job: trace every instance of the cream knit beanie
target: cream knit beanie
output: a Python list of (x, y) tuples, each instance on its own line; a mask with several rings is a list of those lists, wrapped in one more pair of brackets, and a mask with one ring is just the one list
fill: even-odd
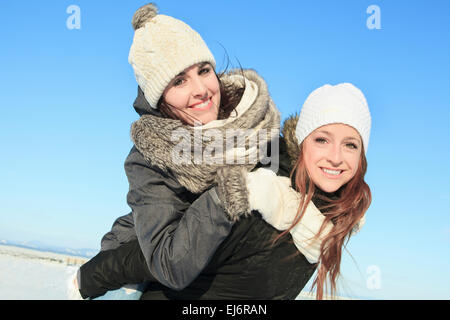
[(327, 84), (313, 91), (306, 100), (302, 108), (296, 128), (296, 135), (299, 144), (311, 133), (316, 129), (327, 124), (338, 123), (346, 124), (356, 129), (360, 135), (362, 139), (365, 151), (367, 153), (371, 126), (371, 117), (366, 99), (361, 91), (353, 85), (349, 83), (342, 83), (337, 85), (331, 85)]
[(207, 46), (199, 34), (182, 21), (176, 19), (165, 15), (157, 14), (157, 8), (154, 4), (150, 3), (138, 9), (133, 16), (132, 24), (135, 31), (133, 42), (129, 54), (129, 62), (133, 68), (137, 82), (144, 93), (146, 99), (152, 108), (156, 108), (159, 100), (166, 87), (173, 78), (188, 67), (201, 62), (209, 62), (215, 69), (215, 59)]

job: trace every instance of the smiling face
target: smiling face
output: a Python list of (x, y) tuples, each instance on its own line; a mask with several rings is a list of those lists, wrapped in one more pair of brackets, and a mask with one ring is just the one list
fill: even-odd
[(163, 94), (164, 99), (166, 104), (170, 106), (170, 110), (175, 117), (192, 126), (199, 122), (203, 125), (218, 118), (219, 107), (220, 103), (220, 87), (219, 82), (212, 66), (208, 63), (199, 63), (186, 69), (175, 77), (169, 84)]
[(359, 134), (354, 128), (344, 124), (329, 124), (316, 129), (304, 140), (303, 145), (304, 159), (307, 171), (314, 184), (322, 190), (329, 193), (337, 191), (342, 186), (352, 179), (355, 175), (359, 166), (361, 156), (362, 144), (361, 138)]

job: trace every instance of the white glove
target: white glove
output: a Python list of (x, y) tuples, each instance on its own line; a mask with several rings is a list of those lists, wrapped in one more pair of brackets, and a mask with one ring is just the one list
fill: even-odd
[(273, 171), (261, 168), (253, 172), (248, 172), (246, 182), (247, 182), (248, 198), (250, 210), (256, 210), (260, 212), (264, 219), (266, 221), (277, 229), (280, 230), (285, 230), (290, 226), (282, 224), (283, 216), (283, 206), (283, 193), (290, 189), (289, 186), (289, 179), (285, 177), (277, 177)]
[[(268, 169), (261, 168), (253, 172), (247, 173), (247, 185), (250, 210), (258, 210), (261, 214), (264, 220), (279, 230), (285, 230), (290, 227), (296, 215), (300, 205), (301, 195), (290, 187), (290, 179), (286, 177), (280, 177)], [(320, 255), (320, 246), (324, 238), (330, 231), (333, 225), (329, 221), (318, 239), (311, 240), (318, 232), (325, 218), (311, 201), (307, 207), (300, 221), (290, 231), (295, 244), (299, 250), (307, 259), (311, 263), (317, 263)]]

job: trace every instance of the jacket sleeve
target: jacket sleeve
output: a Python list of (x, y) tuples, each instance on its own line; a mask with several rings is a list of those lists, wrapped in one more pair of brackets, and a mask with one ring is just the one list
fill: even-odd
[(189, 194), (177, 181), (166, 174), (150, 167), (138, 150), (133, 148), (125, 163), (125, 168), (130, 185), (127, 201), (133, 212), (134, 224), (138, 241), (149, 270), (159, 283), (175, 290), (181, 290), (191, 283), (205, 267), (222, 241), (227, 237), (234, 223), (228, 219), (214, 187), (205, 192), (194, 201), (183, 198)]
[(118, 289), (127, 284), (137, 284), (147, 282), (155, 282), (156, 280), (150, 272), (148, 268), (137, 239), (135, 239), (114, 249), (99, 252), (97, 255), (81, 266), (78, 272), (78, 278), (79, 292), (84, 299), (89, 298), (94, 298), (103, 295), (108, 291)]
[(109, 250), (114, 249), (125, 243), (129, 242), (132, 240), (136, 239), (136, 233), (134, 227), (134, 222), (132, 212), (116, 219), (110, 231), (104, 235), (101, 241), (101, 251)]

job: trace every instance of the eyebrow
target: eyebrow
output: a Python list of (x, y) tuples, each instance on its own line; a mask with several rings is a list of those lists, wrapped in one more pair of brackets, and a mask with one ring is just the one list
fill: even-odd
[[(210, 63), (206, 62), (202, 62), (198, 64), (198, 68), (201, 68)], [(185, 72), (183, 71), (181, 72), (177, 75), (174, 77), (184, 76), (185, 74)]]
[(354, 140), (358, 142), (360, 142), (360, 139), (353, 137), (348, 136), (350, 137), (346, 137), (342, 140)]

